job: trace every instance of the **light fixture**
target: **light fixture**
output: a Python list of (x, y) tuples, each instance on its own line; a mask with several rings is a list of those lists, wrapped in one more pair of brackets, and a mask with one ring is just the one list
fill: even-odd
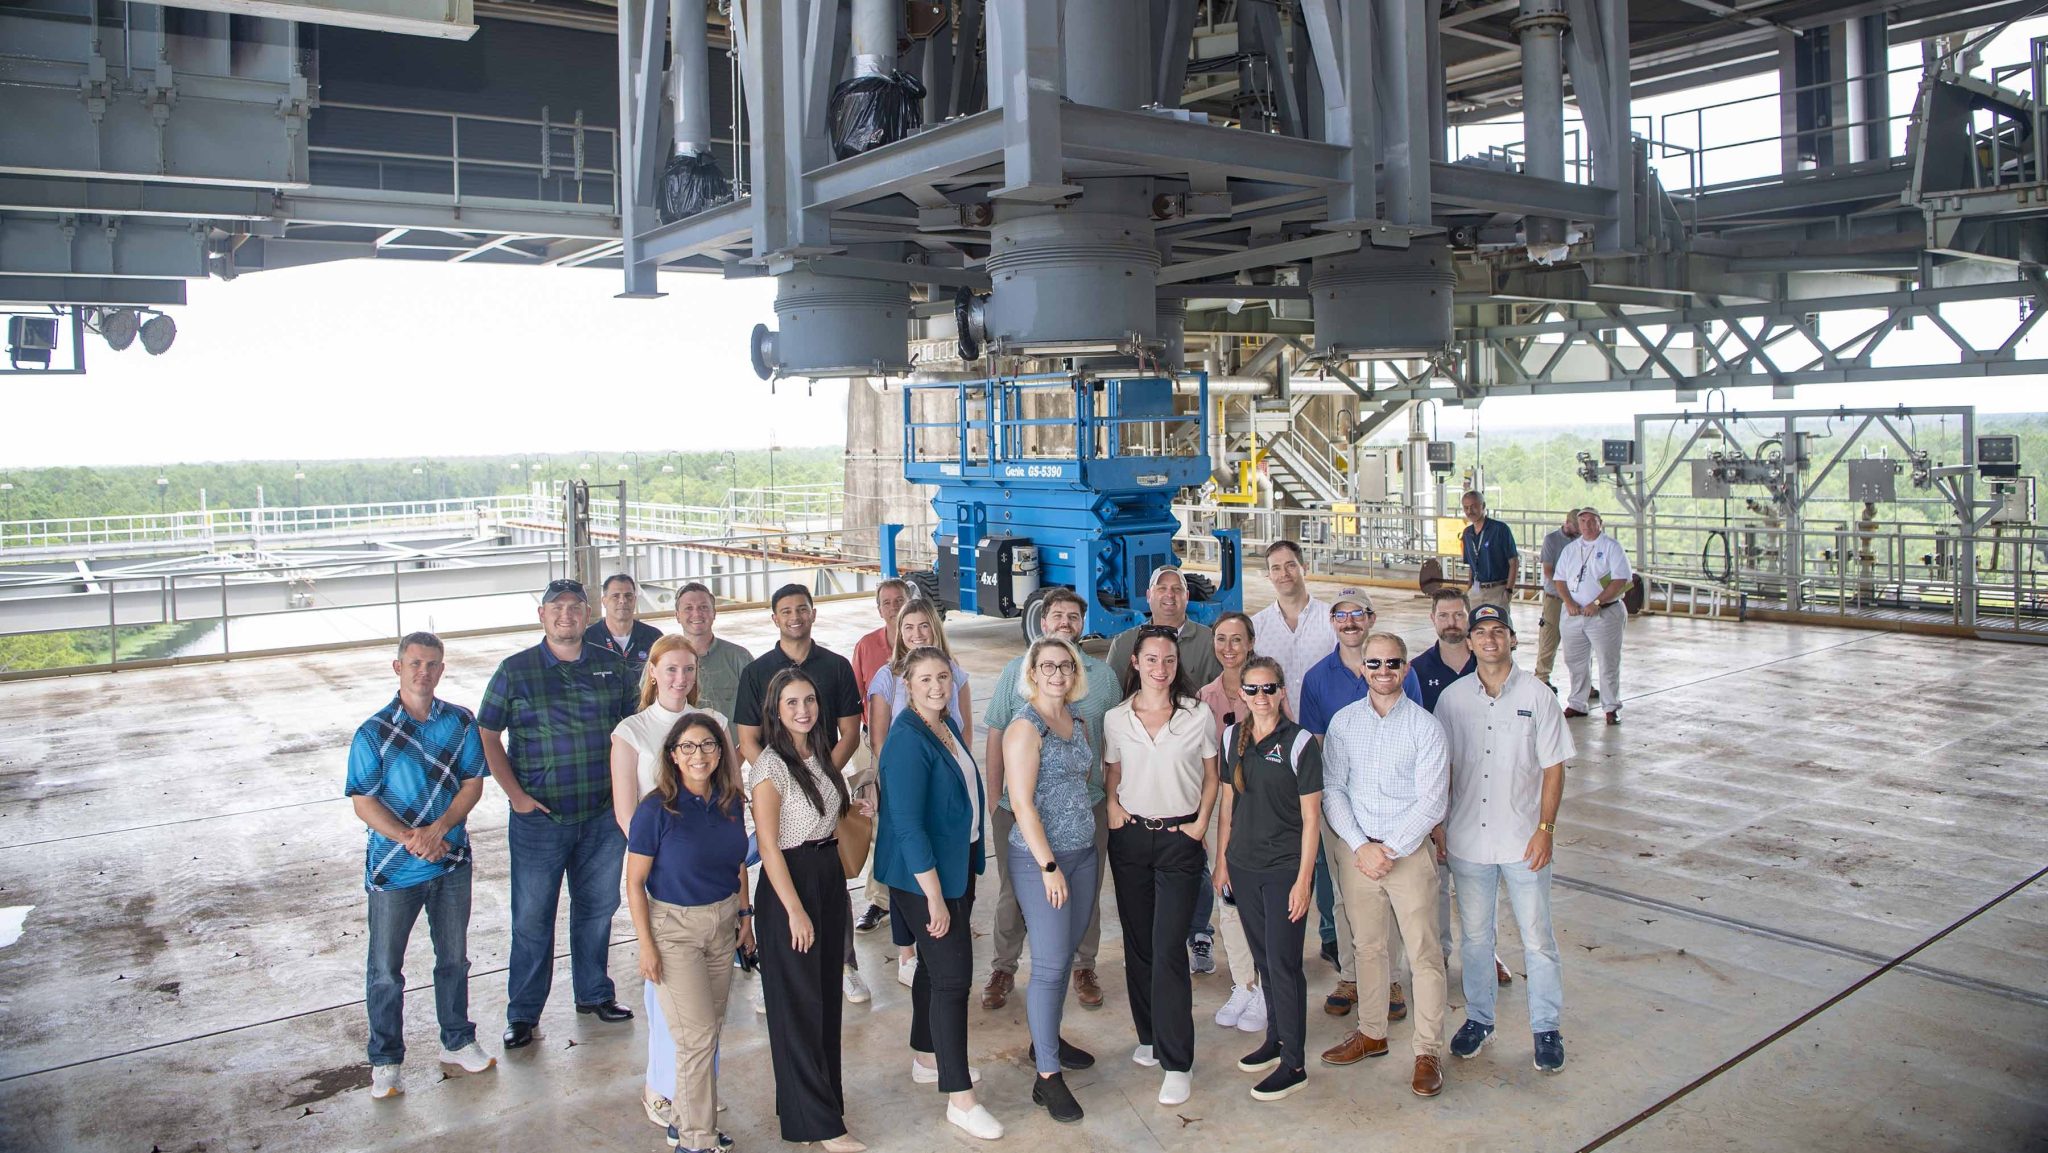
[(99, 327), (101, 335), (111, 349), (118, 352), (125, 350), (133, 344), (137, 337), (141, 324), (140, 314), (136, 310), (123, 308), (102, 311), (99, 315)]
[(26, 364), (48, 369), (57, 343), (57, 318), (23, 315), (9, 317), (8, 328), (8, 353), (11, 366), (18, 368)]
[(141, 324), (139, 334), (144, 349), (151, 355), (160, 355), (171, 347), (176, 337), (176, 327), (174, 321), (167, 315), (159, 313), (152, 316)]

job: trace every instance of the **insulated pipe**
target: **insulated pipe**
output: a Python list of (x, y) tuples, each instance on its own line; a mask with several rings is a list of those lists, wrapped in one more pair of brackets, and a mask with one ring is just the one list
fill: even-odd
[(902, 5), (899, 0), (852, 0), (850, 51), (855, 75), (889, 75), (897, 66), (898, 18)]
[(669, 0), (671, 41), (670, 88), (673, 116), (673, 140), (677, 155), (696, 155), (709, 151), (712, 138), (710, 106), (710, 66), (706, 12), (702, 0)]
[[(1520, 0), (1520, 14), (1513, 26), (1520, 35), (1524, 129), (1525, 171), (1531, 175), (1561, 181), (1565, 178), (1563, 112), (1563, 37), (1569, 24), (1561, 0)], [(1525, 240), (1531, 259), (1545, 265), (1565, 256), (1566, 220), (1531, 215), (1524, 220)]]
[(1064, 0), (1060, 44), (1065, 96), (1075, 103), (1121, 110), (1135, 110), (1153, 101), (1151, 64), (1153, 53), (1149, 31), (1149, 5), (1123, 0)]

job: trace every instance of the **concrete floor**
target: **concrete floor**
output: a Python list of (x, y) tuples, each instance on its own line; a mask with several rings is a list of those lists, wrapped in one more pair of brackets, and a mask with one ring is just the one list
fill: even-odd
[[(1654, 618), (1631, 624), (1624, 675), (1627, 723), (1614, 730), (1580, 721), (1558, 848), (1555, 919), (1565, 951), (1567, 1071), (1549, 1079), (1530, 1069), (1520, 982), (1501, 998), (1502, 1032), (1477, 1061), (1449, 1061), (1445, 1094), (1425, 1102), (1407, 1092), (1406, 1025), (1395, 1025), (1396, 1058), (1343, 1070), (1312, 1064), (1309, 1090), (1281, 1105), (1257, 1105), (1233, 1063), (1253, 1042), (1208, 1020), (1230, 989), (1223, 975), (1199, 978), (1196, 1096), (1175, 1110), (1156, 1105), (1157, 1072), (1133, 1066), (1114, 917), (1104, 927), (1105, 1009), (1089, 1014), (1070, 1001), (1067, 1035), (1103, 1059), (1072, 1083), (1089, 1116), (1081, 1127), (1057, 1127), (1029, 1105), (1022, 1001), (972, 1017), (971, 1047), (1010, 1146), (1279, 1148), (1575, 1149), (1602, 1136), (2048, 864), (2048, 786), (2043, 777), (2048, 649), (1811, 628)], [(0, 1150), (506, 1149), (659, 1150), (661, 1137), (637, 1109), (645, 1025), (601, 1026), (572, 1013), (564, 958), (540, 1042), (484, 1076), (444, 1081), (435, 1066), (430, 959), (423, 926), (412, 942), (408, 1095), (389, 1103), (366, 1096), (361, 831), (341, 796), (343, 749), (352, 727), (394, 691), (382, 651), (356, 651), (0, 686), (0, 908), (33, 905), (20, 940), (0, 948)], [(2048, 895), (2036, 884), (1613, 1141), (1616, 1150), (2048, 1149)], [(883, 933), (859, 944), (876, 999), (847, 1013), (850, 1128), (879, 1150), (968, 1149), (976, 1143), (941, 1123), (941, 1101), (906, 1077), (907, 1001)], [(504, 806), (493, 789), (471, 822), (479, 869), (471, 934), (472, 1013), (488, 1050), (499, 1052), (508, 941)], [(777, 1146), (763, 1025), (737, 997), (724, 1046), (726, 1126), (745, 1149)], [(957, 620), (948, 630), (982, 693), (1020, 643), (1013, 623)], [(473, 704), (497, 660), (532, 637), (456, 642), (442, 695)], [(819, 636), (842, 651), (874, 621), (865, 603), (824, 606)], [(1424, 602), (1397, 592), (1381, 595), (1381, 625), (1426, 641)], [(623, 1000), (638, 1005), (633, 936), (622, 908), (611, 962)], [(764, 611), (725, 620), (725, 632), (759, 649), (771, 634)], [(1311, 1045), (1320, 1050), (1349, 1026), (1311, 1008)], [(1330, 970), (1311, 961), (1312, 994), (1327, 990)], [(1501, 953), (1521, 971), (1510, 919)], [(982, 902), (973, 927), (983, 936), (994, 902)], [(1454, 971), (1450, 1027), (1462, 1020)]]

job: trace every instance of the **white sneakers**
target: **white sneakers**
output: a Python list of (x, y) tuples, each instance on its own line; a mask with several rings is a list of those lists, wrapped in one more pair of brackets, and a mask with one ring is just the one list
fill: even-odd
[(401, 1067), (397, 1064), (373, 1066), (370, 1094), (373, 1099), (382, 1100), (392, 1098), (403, 1093)]
[(1163, 1105), (1176, 1105), (1186, 1102), (1191, 1095), (1192, 1087), (1191, 1072), (1169, 1072), (1164, 1075), (1158, 1097), (1159, 1103)]
[(1215, 1014), (1214, 1021), (1219, 1026), (1228, 1028), (1236, 1027), (1247, 1005), (1257, 994), (1243, 985), (1234, 985), (1230, 996)]
[(473, 1041), (457, 1050), (441, 1050), (439, 1060), (443, 1065), (456, 1067), (469, 1074), (476, 1074), (489, 1070), (495, 1066), (496, 1059), (487, 1054), (477, 1042)]
[(1268, 1027), (1268, 1013), (1267, 1004), (1262, 989), (1254, 988), (1248, 991), (1250, 995), (1236, 1023), (1237, 1030), (1249, 1034), (1264, 1035)]
[[(940, 1076), (936, 1066), (926, 1066), (913, 1057), (912, 1070), (912, 1081), (917, 1084), (937, 1084)], [(971, 1084), (979, 1084), (982, 1079), (981, 1069), (970, 1066), (969, 1071)]]
[(1136, 1046), (1132, 1054), (1132, 1060), (1138, 1065), (1148, 1067), (1156, 1067), (1160, 1063), (1155, 1056), (1152, 1045), (1141, 1044)]
[(871, 992), (856, 968), (843, 968), (843, 992), (847, 1002), (857, 1004), (868, 1002), (871, 998)]
[(977, 1138), (988, 1140), (1000, 1139), (1004, 1133), (1003, 1127), (984, 1106), (977, 1104), (970, 1110), (963, 1111), (951, 1105), (947, 1106), (947, 1119), (950, 1123)]
[(915, 957), (899, 962), (897, 978), (899, 984), (907, 988), (913, 987), (918, 963)]

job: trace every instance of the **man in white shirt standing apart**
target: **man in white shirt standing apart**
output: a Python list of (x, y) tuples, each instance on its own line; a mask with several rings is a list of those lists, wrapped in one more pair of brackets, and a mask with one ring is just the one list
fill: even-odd
[(1550, 913), (1551, 861), (1567, 761), (1576, 751), (1554, 694), (1513, 664), (1514, 632), (1511, 620), (1494, 605), (1474, 609), (1469, 640), (1478, 661), (1475, 674), (1452, 682), (1439, 697), (1435, 717), (1444, 728), (1450, 751), (1451, 779), (1448, 817), (1439, 831), (1439, 858), (1446, 860), (1458, 886), (1466, 1021), (1450, 1043), (1451, 1054), (1464, 1060), (1475, 1057), (1495, 1028), (1496, 983), (1491, 965), (1497, 929), (1497, 892), (1504, 885), (1523, 946), (1535, 1067), (1547, 1073), (1561, 1072), (1564, 1059), (1559, 1023), (1562, 1006), (1561, 965)]
[(1620, 602), (1634, 575), (1620, 542), (1603, 534), (1603, 521), (1597, 510), (1586, 508), (1579, 511), (1580, 536), (1564, 546), (1554, 567), (1554, 587), (1561, 597), (1565, 615), (1561, 622), (1561, 648), (1571, 683), (1566, 718), (1586, 716), (1590, 701), (1589, 653), (1599, 661), (1599, 696), (1608, 725), (1619, 724), (1619, 668), (1627, 610)]

